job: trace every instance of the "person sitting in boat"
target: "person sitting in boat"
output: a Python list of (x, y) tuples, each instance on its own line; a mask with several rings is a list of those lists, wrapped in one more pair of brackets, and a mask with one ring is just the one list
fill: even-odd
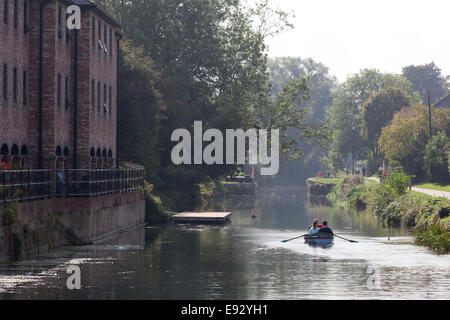
[(323, 224), (323, 227), (318, 230), (322, 233), (328, 233), (333, 235), (334, 234), (332, 230), (328, 227), (328, 223), (329, 222), (325, 221), (321, 224)]
[(308, 235), (313, 235), (320, 231), (318, 220), (318, 219), (314, 219), (313, 223), (309, 228)]

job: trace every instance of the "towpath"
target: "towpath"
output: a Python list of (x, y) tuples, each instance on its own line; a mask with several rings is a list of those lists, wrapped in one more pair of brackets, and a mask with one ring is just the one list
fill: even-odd
[[(450, 200), (450, 192), (443, 191), (431, 189), (426, 189), (414, 187), (413, 186), (411, 190), (414, 191), (432, 196), (433, 197), (442, 197)], [(370, 177), (372, 178), (367, 178), (368, 180), (372, 180), (378, 182), (376, 183), (380, 183), (380, 179), (375, 177)]]

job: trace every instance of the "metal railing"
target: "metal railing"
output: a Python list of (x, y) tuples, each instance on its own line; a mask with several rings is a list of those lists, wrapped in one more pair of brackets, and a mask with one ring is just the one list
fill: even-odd
[(130, 169), (75, 169), (53, 170), (49, 169), (37, 170), (0, 170), (0, 204), (9, 201), (25, 201), (57, 197), (94, 197), (109, 194), (129, 192), (135, 191), (144, 183), (145, 171), (143, 168), (132, 168)]

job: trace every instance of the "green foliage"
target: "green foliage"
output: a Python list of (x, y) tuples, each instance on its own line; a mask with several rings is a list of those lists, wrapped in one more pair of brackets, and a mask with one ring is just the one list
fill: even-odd
[[(302, 155), (299, 144), (302, 141), (312, 141), (319, 145), (323, 145), (327, 144), (329, 135), (328, 128), (320, 124), (315, 125), (307, 122), (308, 107), (299, 107), (300, 104), (309, 98), (309, 89), (307, 86), (307, 78), (304, 77), (300, 79), (295, 78), (284, 85), (283, 89), (274, 97), (268, 92), (260, 96), (254, 107), (255, 119), (255, 123), (257, 127), (271, 129), (280, 129), (280, 153), (283, 158), (291, 160), (298, 160)], [(288, 130), (291, 131), (290, 135)]]
[[(396, 113), (390, 125), (382, 129), (382, 133), (378, 142), (380, 149), (385, 155), (386, 159), (393, 161), (399, 161), (407, 173), (415, 175), (417, 180), (421, 181), (425, 178), (424, 171), (424, 156), (425, 148), (429, 140), (428, 117), (428, 108), (419, 105), (415, 105), (411, 107), (402, 109)], [(448, 135), (450, 132), (450, 123), (448, 120), (450, 116), (450, 110), (446, 108), (432, 108), (432, 120), (433, 130), (438, 131), (443, 131)]]
[(382, 89), (392, 87), (402, 91), (411, 98), (413, 102), (420, 101), (419, 97), (415, 95), (411, 88), (411, 84), (406, 78), (397, 75), (380, 73), (380, 71), (366, 69), (348, 78), (346, 82), (342, 83), (333, 94), (333, 102), (332, 106), (328, 111), (328, 115), (330, 126), (333, 131), (333, 143), (330, 149), (340, 154), (342, 159), (348, 159), (350, 155), (353, 163), (361, 157), (367, 154), (368, 150), (367, 141), (360, 133), (364, 131), (361, 112), (364, 104), (372, 95)]
[(450, 252), (450, 228), (439, 222), (436, 222), (431, 225), (427, 226), (419, 226), (414, 229), (415, 241), (417, 244), (425, 246), (432, 248), (441, 254), (445, 254)]
[(435, 249), (440, 253), (448, 253), (448, 236), (450, 231), (449, 224), (450, 201), (443, 198), (434, 198), (420, 193), (412, 192), (407, 192), (402, 195), (398, 195), (389, 184), (384, 183), (382, 184), (371, 184), (361, 185), (355, 184), (345, 187), (335, 188), (334, 193), (338, 193), (348, 205), (374, 215), (385, 225), (390, 226), (398, 226), (402, 225), (413, 228), (413, 232), (416, 237), (416, 243), (422, 245), (428, 246)]
[(367, 142), (368, 147), (370, 148), (374, 156), (379, 156), (378, 142), (382, 128), (388, 125), (392, 119), (395, 113), (404, 107), (410, 106), (411, 102), (411, 98), (400, 89), (393, 87), (389, 87), (380, 90), (373, 94), (369, 99), (365, 101), (362, 107), (361, 116), (363, 123), (363, 134)]
[(167, 216), (165, 212), (165, 209), (160, 198), (153, 194), (153, 185), (149, 184), (150, 183), (145, 182), (142, 190), (144, 194), (145, 200), (145, 219), (146, 223), (151, 224), (159, 224), (167, 222), (168, 220)]
[(412, 178), (408, 175), (402, 172), (393, 172), (387, 176), (383, 182), (384, 183), (390, 187), (395, 194), (397, 196), (404, 195), (406, 192), (410, 184), (410, 179)]
[[(0, 213), (3, 214), (3, 220), (2, 218), (3, 225), (8, 226), (10, 226), (16, 223), (17, 219), (18, 202), (16, 201), (8, 201), (2, 205), (0, 205)], [(0, 197), (2, 197), (2, 192), (0, 188)]]
[(119, 90), (118, 125), (119, 158), (140, 164), (146, 167), (147, 180), (157, 183), (160, 179), (158, 175), (158, 167), (160, 163), (161, 156), (158, 152), (157, 146), (160, 132), (160, 123), (164, 118), (163, 113), (165, 109), (160, 91), (156, 88), (156, 84), (162, 80), (152, 60), (145, 55), (142, 48), (134, 48), (129, 40), (122, 40), (121, 45), (121, 62), (119, 72), (120, 83)]
[(434, 104), (440, 100), (446, 94), (447, 80), (442, 74), (441, 69), (436, 66), (433, 61), (432, 63), (417, 66), (411, 65), (403, 68), (403, 74), (412, 84), (413, 90), (419, 92), (422, 99), (426, 104), (428, 100), (428, 93), (430, 90), (431, 96), (431, 103)]
[[(305, 124), (317, 125), (325, 125), (327, 107), (330, 106), (332, 101), (331, 94), (337, 85), (337, 81), (335, 77), (330, 75), (328, 67), (310, 58), (304, 59), (297, 57), (280, 57), (268, 60), (268, 65), (270, 89), (270, 95), (275, 98), (291, 80), (306, 78), (306, 85), (308, 88), (308, 95), (309, 99), (300, 103), (296, 108), (303, 109), (307, 109), (305, 117)], [(277, 178), (287, 181), (291, 183), (303, 180), (317, 173), (323, 167), (319, 161), (326, 153), (326, 149), (320, 146), (308, 143), (308, 141), (301, 141), (297, 146), (303, 154), (301, 159), (293, 161), (284, 161)], [(291, 137), (298, 137), (298, 130), (287, 129), (287, 134)]]
[(449, 166), (448, 153), (450, 149), (450, 138), (443, 132), (439, 132), (434, 136), (432, 137), (432, 141), (428, 143), (425, 149), (424, 162), (424, 166), (427, 176), (428, 181), (438, 183), (443, 185), (450, 184), (450, 175)]

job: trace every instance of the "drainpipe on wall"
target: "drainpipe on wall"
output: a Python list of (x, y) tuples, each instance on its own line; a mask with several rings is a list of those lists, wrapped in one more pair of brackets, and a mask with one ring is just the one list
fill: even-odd
[(74, 111), (73, 109), (74, 115), (74, 134), (73, 138), (74, 140), (73, 163), (73, 169), (78, 169), (78, 163), (77, 144), (78, 122), (78, 30), (75, 30), (74, 49)]
[(118, 169), (119, 165), (119, 155), (118, 146), (119, 148), (118, 130), (119, 102), (119, 86), (120, 84), (119, 79), (120, 59), (120, 43), (121, 37), (122, 36), (118, 35), (117, 42), (117, 78), (116, 99), (116, 166)]
[(43, 110), (43, 34), (44, 8), (51, 0), (46, 0), (40, 3), (40, 18), (39, 51), (39, 90), (38, 97), (39, 101), (38, 120), (38, 165), (39, 169), (42, 169), (43, 163), (42, 159), (43, 157), (43, 118), (42, 114)]

